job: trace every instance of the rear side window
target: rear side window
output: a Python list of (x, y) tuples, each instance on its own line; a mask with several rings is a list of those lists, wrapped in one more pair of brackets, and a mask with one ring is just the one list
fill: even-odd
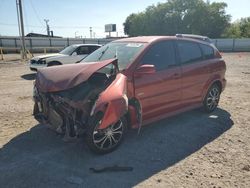
[(141, 65), (142, 64), (150, 64), (154, 65), (157, 71), (163, 70), (167, 68), (172, 65), (175, 65), (176, 63), (175, 54), (175, 50), (173, 41), (163, 41), (153, 45), (146, 53), (142, 59)]
[(89, 54), (89, 47), (87, 46), (82, 46), (77, 49), (77, 53), (78, 55)]
[(201, 50), (198, 44), (194, 42), (188, 41), (177, 41), (177, 45), (179, 53), (180, 60), (182, 64), (190, 63), (198, 61), (202, 59), (202, 55)]
[(214, 49), (213, 48), (209, 46), (204, 44), (200, 44), (200, 46), (202, 50), (204, 58), (205, 59), (210, 59), (214, 58)]

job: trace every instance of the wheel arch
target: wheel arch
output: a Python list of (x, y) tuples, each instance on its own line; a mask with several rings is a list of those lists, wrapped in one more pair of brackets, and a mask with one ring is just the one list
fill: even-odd
[(140, 101), (136, 98), (131, 98), (130, 100), (129, 98), (128, 105), (128, 111), (126, 115), (127, 120), (129, 128), (138, 128), (142, 117), (142, 111)]
[(206, 95), (211, 86), (215, 84), (219, 87), (221, 93), (222, 89), (222, 83), (220, 79), (216, 79), (212, 81), (208, 84), (206, 84), (204, 91), (203, 89), (202, 101), (204, 101)]
[(111, 124), (116, 122), (116, 121), (127, 113), (128, 109), (128, 99), (126, 93), (126, 76), (122, 74), (118, 73), (114, 81), (102, 92), (99, 95), (97, 100), (92, 108), (91, 113), (94, 114), (98, 112), (99, 111), (103, 111), (104, 115), (99, 127), (101, 129), (103, 129), (107, 127)]
[(55, 60), (54, 60), (52, 61), (51, 61), (47, 63), (48, 65), (48, 66), (61, 65), (63, 64), (59, 61)]
[(219, 87), (221, 93), (222, 89), (222, 82), (220, 80), (216, 80), (216, 82), (215, 80), (211, 86), (215, 84)]

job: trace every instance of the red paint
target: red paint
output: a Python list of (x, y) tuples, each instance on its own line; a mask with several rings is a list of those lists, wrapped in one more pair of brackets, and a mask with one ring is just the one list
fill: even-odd
[[(119, 40), (119, 41), (144, 42), (148, 43), (140, 54), (135, 59), (123, 73), (121, 85), (115, 83), (121, 79), (121, 75), (118, 75), (117, 78), (109, 88), (103, 92), (99, 99), (99, 106), (103, 106), (100, 104), (108, 104), (107, 108), (104, 113), (104, 117), (100, 126), (100, 129), (108, 127), (111, 124), (117, 121), (125, 112), (128, 108), (132, 128), (138, 128), (138, 124), (136, 116), (136, 109), (132, 106), (126, 107), (122, 96), (125, 86), (127, 90), (126, 95), (129, 99), (136, 99), (139, 101), (142, 108), (142, 126), (158, 120), (201, 106), (207, 91), (211, 85), (217, 81), (221, 83), (223, 91), (225, 84), (225, 72), (226, 68), (225, 63), (222, 59), (220, 54), (216, 48), (215, 51), (215, 58), (210, 60), (201, 60), (192, 64), (181, 65), (156, 72), (152, 71), (152, 67), (143, 65), (144, 67), (144, 74), (140, 72), (140, 60), (148, 49), (154, 44), (163, 40), (173, 40), (174, 37), (158, 37), (139, 37)], [(188, 40), (193, 41), (193, 39), (185, 39)]]
[(39, 89), (40, 91), (45, 92), (54, 92), (69, 89), (87, 80), (93, 73), (106, 66), (112, 63), (116, 65), (116, 60), (114, 59), (111, 59), (100, 62), (86, 63), (70, 64), (62, 66), (53, 66), (40, 69), (37, 72), (36, 85)]
[[(222, 91), (224, 90), (226, 83), (225, 75), (226, 67), (224, 60), (223, 60), (219, 51), (215, 48), (215, 58), (210, 60), (201, 60), (192, 64), (181, 65), (158, 72), (150, 74), (138, 75), (137, 69), (140, 65), (140, 60), (149, 48), (156, 43), (165, 40), (172, 40), (177, 39), (174, 37), (147, 37), (138, 37), (130, 39), (123, 39), (118, 41), (148, 42), (144, 49), (130, 65), (125, 72), (128, 82), (128, 99), (134, 98), (138, 99), (142, 107), (142, 126), (158, 120), (201, 106), (204, 98), (209, 88), (213, 83), (218, 82), (222, 85)], [(129, 107), (131, 123), (131, 128), (138, 128), (138, 122), (135, 122), (136, 118), (136, 112), (133, 107)], [(197, 41), (192, 39), (186, 39), (184, 40)], [(139, 94), (144, 93), (143, 96)]]
[[(178, 39), (174, 37), (150, 36), (144, 37), (126, 38), (117, 41), (120, 42), (142, 42), (147, 43), (144, 48), (132, 62), (128, 66), (125, 70), (117, 74), (115, 79), (108, 88), (99, 95), (94, 112), (95, 113), (102, 111), (104, 115), (99, 127), (101, 129), (106, 128), (117, 121), (129, 111), (130, 120), (132, 128), (138, 128), (136, 109), (132, 106), (128, 106), (128, 100), (132, 99), (139, 101), (142, 111), (142, 123), (143, 125), (201, 106), (204, 98), (210, 86), (216, 82), (220, 84), (223, 91), (226, 84), (225, 76), (226, 66), (218, 50), (213, 47), (215, 52), (215, 58), (208, 60), (201, 60), (188, 64), (178, 65), (159, 71), (154, 71), (153, 65), (140, 65), (140, 61), (149, 48), (153, 45), (161, 41), (172, 40), (172, 41), (181, 40), (194, 41), (205, 44), (207, 43), (191, 39)], [(88, 79), (91, 74), (101, 68), (111, 63), (115, 64), (114, 59), (96, 63), (73, 65), (54, 67), (47, 69), (41, 69), (37, 79), (38, 84), (43, 91), (56, 91), (66, 89), (74, 86), (78, 83)], [(43, 85), (44, 81), (49, 83)]]
[(102, 121), (99, 127), (101, 129), (103, 129), (114, 123), (118, 121), (120, 117), (122, 117), (127, 112), (128, 108), (128, 100), (126, 94), (126, 76), (120, 73), (118, 73), (115, 80), (112, 83), (107, 89), (100, 94), (96, 104), (95, 113), (96, 113), (101, 110), (104, 114)]

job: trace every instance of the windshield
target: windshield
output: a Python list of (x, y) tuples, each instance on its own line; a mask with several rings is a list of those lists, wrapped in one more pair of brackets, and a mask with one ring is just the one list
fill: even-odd
[(144, 47), (145, 43), (138, 43), (132, 42), (134, 43), (124, 42), (119, 43), (115, 42), (113, 42), (103, 46), (97, 50), (95, 51), (84, 59), (83, 62), (96, 62), (114, 58), (117, 58), (118, 60), (118, 65), (120, 70), (122, 70), (126, 68), (128, 64), (130, 64), (141, 50)]
[(71, 55), (74, 51), (76, 48), (76, 46), (69, 46), (67, 47), (60, 52), (58, 53), (66, 55)]

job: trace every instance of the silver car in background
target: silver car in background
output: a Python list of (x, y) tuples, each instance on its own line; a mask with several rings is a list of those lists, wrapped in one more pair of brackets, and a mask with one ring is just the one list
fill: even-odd
[(33, 57), (29, 62), (29, 64), (30, 70), (35, 71), (37, 71), (38, 68), (41, 68), (49, 66), (61, 65), (66, 64), (70, 64), (78, 62), (85, 58), (86, 56), (90, 54), (101, 46), (102, 45), (94, 44), (75, 44), (67, 47), (58, 53), (49, 54)]

